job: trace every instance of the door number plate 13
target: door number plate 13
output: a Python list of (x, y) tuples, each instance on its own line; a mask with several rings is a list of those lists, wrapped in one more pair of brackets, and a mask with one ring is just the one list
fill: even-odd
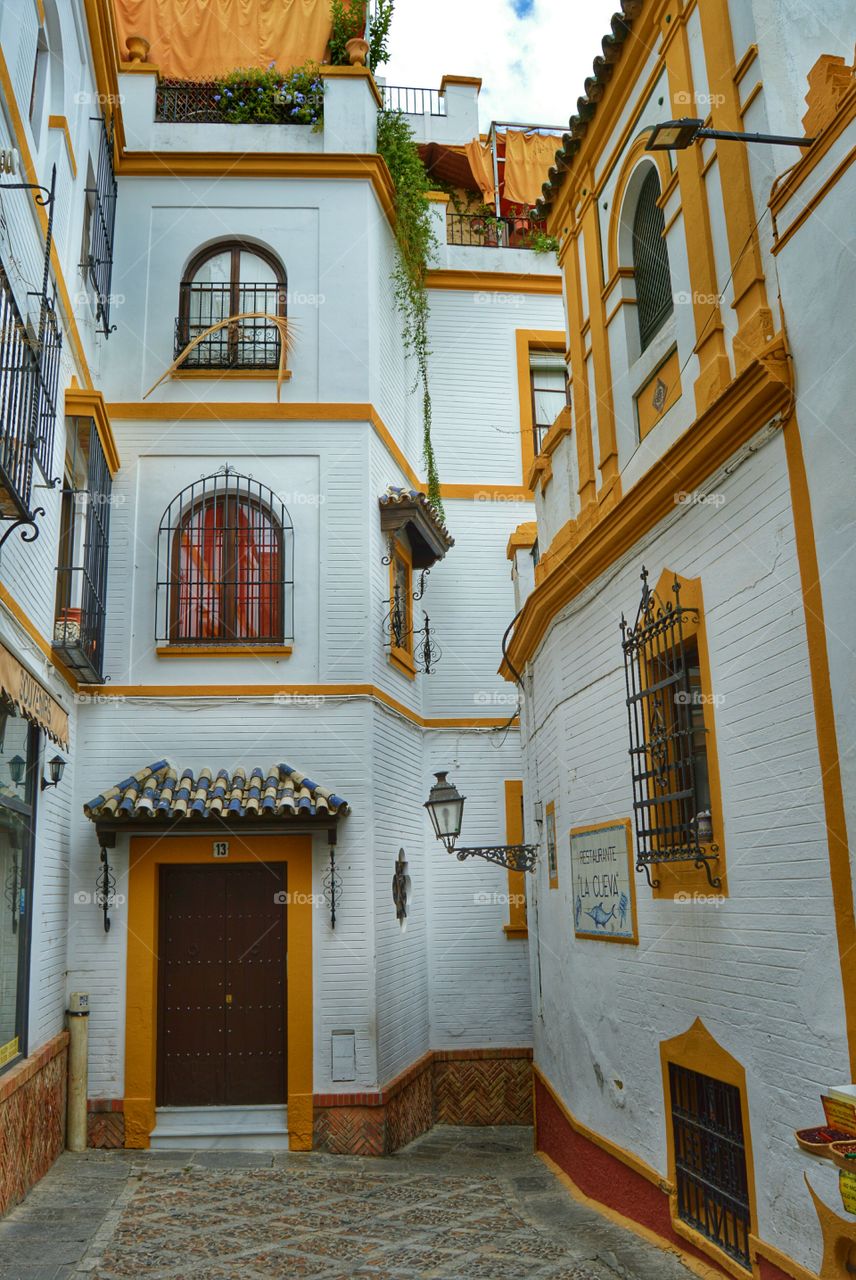
[(213, 858), (227, 858), (229, 855), (229, 843), (226, 841), (213, 841)]

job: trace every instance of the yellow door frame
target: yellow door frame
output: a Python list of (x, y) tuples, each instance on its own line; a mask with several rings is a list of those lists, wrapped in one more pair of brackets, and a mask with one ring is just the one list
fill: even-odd
[(286, 991), (287, 1007), (287, 1097), (289, 1146), (291, 1150), (312, 1150), (313, 1111), (312, 890), (312, 838), (308, 835), (239, 835), (213, 831), (206, 835), (163, 835), (131, 838), (129, 858), (125, 1057), (125, 1147), (146, 1149), (155, 1124), (156, 1092), (159, 888), (159, 869), (161, 865), (222, 863), (213, 861), (214, 835), (229, 838), (229, 863), (285, 863), (287, 867)]

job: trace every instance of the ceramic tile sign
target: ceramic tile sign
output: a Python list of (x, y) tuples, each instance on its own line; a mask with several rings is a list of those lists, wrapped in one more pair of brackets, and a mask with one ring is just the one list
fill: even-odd
[(632, 840), (630, 819), (619, 819), (570, 829), (570, 844), (572, 883), (572, 907), (575, 936), (579, 938), (631, 943), (638, 943), (636, 912), (635, 883), (632, 861)]

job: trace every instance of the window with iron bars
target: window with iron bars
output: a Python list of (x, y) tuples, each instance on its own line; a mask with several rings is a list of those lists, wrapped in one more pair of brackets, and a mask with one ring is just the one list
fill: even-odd
[(110, 315), (117, 188), (113, 162), (113, 129), (112, 120), (109, 129), (103, 119), (95, 117), (100, 126), (98, 161), (94, 186), (86, 187), (89, 240), (85, 264), (96, 299), (96, 323), (106, 338), (111, 331)]
[(667, 247), (664, 235), (665, 226), (663, 210), (659, 207), (660, 185), (658, 172), (652, 165), (639, 191), (633, 219), (632, 236), (634, 277), (641, 350), (645, 349), (673, 311), (674, 303)]
[(636, 842), (636, 869), (645, 873), (651, 887), (659, 887), (659, 879), (651, 877), (651, 866), (690, 862), (705, 871), (711, 887), (721, 887), (721, 878), (712, 874), (711, 865), (720, 851), (714, 837), (697, 638), (684, 636), (687, 624), (699, 628), (699, 612), (682, 606), (677, 576), (672, 585), (673, 599), (662, 600), (649, 585), (647, 571), (642, 568), (642, 598), (632, 626), (622, 615), (621, 626), (625, 671)]
[(156, 640), (180, 645), (281, 645), (293, 639), (294, 539), (292, 522), (286, 507), (269, 488), (228, 466), (184, 488), (165, 510), (159, 527)]
[(44, 294), (29, 295), (38, 299), (38, 316), (34, 323), (26, 324), (18, 307), (6, 269), (0, 264), (0, 519), (29, 518), (33, 484), (33, 462), (37, 464), (45, 480), (51, 483), (53, 459), (58, 381), (62, 335), (52, 300)]
[(104, 674), (104, 652), (110, 511), (112, 498), (112, 479), (94, 420), (81, 420), (79, 432), (72, 435), (76, 446), (62, 496), (59, 554), (53, 646), (66, 665), (90, 682), (101, 682)]
[(243, 316), (203, 337), (181, 362), (184, 369), (277, 369), (280, 361), (281, 337), (278, 324), (266, 317), (275, 316), (284, 319), (287, 313), (287, 285), (285, 271), (274, 256), (257, 246), (231, 240), (211, 246), (193, 259), (180, 285), (175, 337), (175, 358), (208, 329), (230, 317)]
[(669, 1070), (678, 1216), (740, 1265), (751, 1271), (749, 1240), (751, 1221), (746, 1152), (740, 1091), (737, 1087), (684, 1067), (669, 1062)]

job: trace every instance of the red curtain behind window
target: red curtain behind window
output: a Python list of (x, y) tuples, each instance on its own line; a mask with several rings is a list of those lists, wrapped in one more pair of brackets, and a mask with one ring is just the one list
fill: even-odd
[(178, 531), (177, 600), (173, 632), (176, 641), (278, 640), (282, 638), (282, 575), (281, 542), (278, 528), (268, 513), (248, 502), (229, 496), (210, 500), (187, 515)]

